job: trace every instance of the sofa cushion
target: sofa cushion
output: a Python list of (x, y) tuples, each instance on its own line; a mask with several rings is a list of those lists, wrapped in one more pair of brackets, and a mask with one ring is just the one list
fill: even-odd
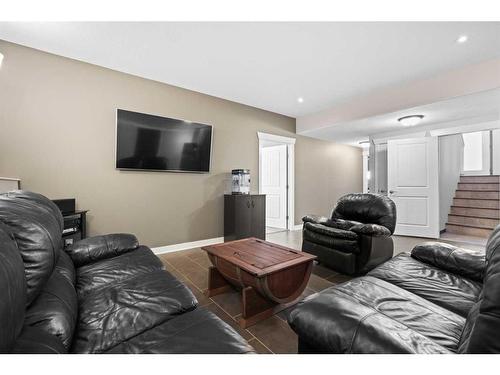
[(402, 253), (372, 270), (368, 275), (379, 278), (415, 294), (456, 313), (466, 318), (470, 310), (477, 300), (482, 288), (482, 283), (468, 279), (421, 262), (413, 258), (407, 253)]
[(197, 300), (189, 289), (168, 272), (160, 269), (152, 272), (139, 274), (109, 282), (107, 286), (95, 289), (79, 297), (79, 314), (75, 338), (71, 351), (77, 353), (98, 353), (106, 351), (120, 343), (144, 332), (178, 315), (194, 309), (197, 304)]
[(27, 283), (27, 304), (31, 303), (40, 292), (52, 273), (62, 247), (62, 233), (63, 223), (62, 216), (57, 206), (47, 198), (35, 193), (23, 191), (14, 191), (0, 195), (0, 221), (9, 227), (12, 234), (13, 234), (24, 263), (25, 272)]
[(6, 226), (0, 223), (0, 291), (1, 295), (0, 300), (0, 353), (7, 353), (12, 350), (15, 341), (23, 326), (26, 302), (26, 282), (24, 270), (24, 265), (20, 254), (13, 237)]
[(145, 353), (154, 354), (158, 353), (207, 354), (237, 354), (252, 353), (253, 349), (234, 329), (210, 312), (202, 308), (197, 308), (196, 310), (183, 314), (157, 326), (153, 329), (147, 331), (115, 346), (105, 353), (113, 353), (136, 354)]
[(464, 318), (416, 295), (382, 280), (369, 276), (364, 276), (327, 289), (322, 292), (303, 301), (289, 314), (289, 324), (305, 343), (324, 352), (335, 353), (443, 353), (456, 352), (465, 320)]
[(130, 252), (111, 258), (96, 262), (77, 268), (77, 281), (76, 286), (78, 295), (80, 299), (90, 292), (94, 292), (101, 288), (106, 288), (115, 283), (141, 275), (164, 269), (163, 265), (157, 256), (148, 248), (144, 246), (140, 246), (139, 248)]
[(66, 276), (55, 270), (44, 287), (41, 292), (26, 311), (25, 325), (33, 327), (37, 327), (59, 338), (67, 350), (70, 348), (77, 319), (78, 311), (76, 292), (74, 286)]

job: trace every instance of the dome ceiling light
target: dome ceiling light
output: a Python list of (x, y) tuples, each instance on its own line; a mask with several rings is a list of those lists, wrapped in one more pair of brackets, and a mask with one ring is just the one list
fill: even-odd
[(424, 117), (423, 115), (408, 115), (410, 116), (405, 116), (398, 119), (398, 123), (399, 122), (404, 126), (413, 126), (417, 125), (421, 122)]

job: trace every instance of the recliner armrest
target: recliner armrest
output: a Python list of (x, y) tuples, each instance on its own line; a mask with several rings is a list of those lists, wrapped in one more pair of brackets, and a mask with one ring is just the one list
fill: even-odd
[(304, 228), (307, 231), (314, 232), (322, 235), (340, 239), (356, 241), (358, 238), (357, 234), (351, 231), (341, 229), (322, 224), (312, 223), (305, 223)]
[(116, 256), (138, 248), (139, 244), (136, 236), (129, 234), (121, 234), (110, 234), (91, 237), (81, 240), (75, 243), (68, 249), (66, 251), (70, 256), (75, 266), (81, 266), (100, 260)]
[(381, 225), (375, 224), (357, 224), (353, 226), (352, 226), (349, 230), (361, 235), (366, 235), (375, 237), (382, 236), (390, 236), (391, 234), (390, 230), (387, 228)]
[(411, 253), (412, 257), (420, 261), (476, 281), (482, 282), (484, 272), (486, 267), (485, 254), (482, 252), (476, 252), (460, 248), (449, 244), (437, 242), (425, 242), (414, 247)]
[(330, 219), (326, 217), (322, 216), (314, 215), (307, 215), (303, 217), (302, 220), (304, 223), (311, 222), (311, 223), (327, 225), (330, 221)]

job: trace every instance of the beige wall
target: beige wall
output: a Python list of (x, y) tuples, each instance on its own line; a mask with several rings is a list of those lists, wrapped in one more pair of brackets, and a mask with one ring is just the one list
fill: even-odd
[[(77, 197), (78, 206), (89, 210), (89, 233), (131, 232), (136, 234), (143, 244), (158, 246), (218, 237), (223, 235), (223, 195), (227, 172), (234, 168), (251, 168), (253, 177), (252, 186), (257, 190), (258, 144), (256, 132), (261, 131), (287, 136), (295, 136), (295, 119), (187, 90), (121, 73), (0, 41), (0, 50), (5, 56), (0, 73), (0, 176), (21, 178), (23, 188), (39, 192), (51, 198)], [(211, 124), (215, 127), (211, 174), (188, 174), (153, 172), (125, 172), (114, 169), (115, 119), (116, 108), (120, 108)], [(312, 212), (326, 214), (341, 193), (362, 190), (361, 150), (354, 148), (297, 136), (296, 151), (296, 224), (304, 214)]]

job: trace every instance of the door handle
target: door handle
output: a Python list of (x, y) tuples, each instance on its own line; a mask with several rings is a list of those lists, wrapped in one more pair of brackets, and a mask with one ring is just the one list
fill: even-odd
[(393, 190), (389, 190), (389, 193), (392, 194), (396, 193), (397, 192)]
[(247, 207), (250, 208), (250, 201), (247, 201)]
[(252, 207), (254, 208), (255, 206), (255, 204), (253, 200), (251, 202)]

